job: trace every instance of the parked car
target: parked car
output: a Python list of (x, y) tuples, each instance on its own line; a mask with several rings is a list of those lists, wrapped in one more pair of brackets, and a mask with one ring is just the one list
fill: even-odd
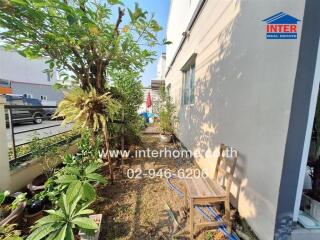
[[(13, 123), (22, 123), (33, 122), (37, 124), (41, 124), (44, 119), (46, 119), (46, 115), (47, 115), (46, 111), (42, 108), (41, 101), (38, 99), (31, 98), (27, 98), (23, 96), (11, 95), (5, 95), (6, 99), (6, 105), (13, 106), (39, 106), (39, 108), (33, 108), (35, 107), (29, 108), (24, 107), (22, 108), (12, 108), (12, 119)], [(9, 123), (9, 119), (8, 112), (6, 114), (6, 120), (7, 124)]]

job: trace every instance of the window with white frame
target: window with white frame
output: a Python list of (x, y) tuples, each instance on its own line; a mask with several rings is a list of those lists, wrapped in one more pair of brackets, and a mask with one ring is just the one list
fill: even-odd
[(32, 98), (34, 96), (31, 94), (26, 93), (22, 95), (26, 98)]
[(195, 73), (195, 64), (192, 64), (182, 71), (184, 76), (183, 79), (183, 104), (186, 105), (193, 104), (194, 102), (194, 91)]

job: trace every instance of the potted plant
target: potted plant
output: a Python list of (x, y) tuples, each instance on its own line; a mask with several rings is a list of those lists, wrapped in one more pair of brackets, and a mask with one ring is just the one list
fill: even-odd
[(28, 240), (55, 239), (60, 239), (71, 240), (80, 238), (79, 232), (84, 232), (93, 236), (98, 228), (98, 226), (93, 219), (87, 217), (94, 212), (90, 209), (87, 209), (91, 202), (82, 202), (82, 192), (75, 187), (68, 190), (66, 194), (62, 194), (58, 206), (58, 210), (50, 210), (46, 211), (48, 215), (38, 220), (33, 228), (31, 234), (25, 239)]
[(38, 220), (43, 217), (43, 212), (45, 208), (45, 201), (42, 200), (32, 199), (29, 202), (28, 200), (27, 207), (26, 205), (24, 216), (27, 222), (27, 226), (32, 226)]
[(160, 120), (159, 127), (161, 132), (160, 135), (160, 141), (166, 143), (167, 143), (171, 142), (173, 134), (174, 134), (175, 123), (177, 122), (175, 105), (174, 105), (170, 96), (168, 92), (168, 90), (166, 90), (164, 86), (161, 86), (160, 90), (160, 94), (161, 104), (159, 114)]

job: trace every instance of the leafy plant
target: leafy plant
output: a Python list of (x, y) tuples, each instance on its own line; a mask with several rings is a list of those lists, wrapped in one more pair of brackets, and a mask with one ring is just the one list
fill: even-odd
[[(91, 130), (88, 130), (82, 134), (81, 138), (77, 145), (78, 151), (78, 152), (75, 157), (75, 158), (77, 162), (80, 158), (82, 160), (81, 161), (86, 163), (97, 162), (102, 162), (102, 153), (103, 141), (102, 136)], [(67, 156), (66, 156), (64, 161), (66, 165), (70, 165), (68, 158), (71, 158)]]
[[(124, 119), (125, 121), (124, 129), (125, 141), (129, 143), (133, 140), (137, 141), (140, 137), (140, 133), (144, 126), (143, 122), (138, 114), (138, 110), (143, 102), (144, 98), (143, 90), (143, 86), (139, 78), (139, 74), (129, 71), (113, 71), (111, 77), (113, 81), (113, 85), (110, 90), (122, 105), (117, 116), (118, 119)], [(121, 126), (119, 125), (113, 125), (110, 131), (115, 134), (119, 133)]]
[[(35, 144), (42, 145), (55, 145), (60, 146), (57, 143), (62, 141), (69, 142), (76, 137), (79, 133), (76, 131), (70, 131), (72, 132), (67, 132), (57, 135), (46, 138), (39, 139), (38, 137), (37, 142), (30, 142), (30, 143), (19, 146), (16, 146), (16, 151), (17, 157), (21, 157), (29, 153), (32, 153)], [(13, 157), (13, 151), (11, 147), (7, 150), (9, 150), (9, 159), (12, 159)], [(36, 139), (32, 139), (30, 140), (34, 140)]]
[(86, 129), (90, 128), (95, 131), (102, 128), (105, 142), (105, 148), (107, 152), (109, 148), (109, 134), (107, 124), (109, 120), (112, 120), (116, 112), (120, 106), (119, 102), (112, 98), (110, 93), (105, 93), (100, 96), (94, 88), (90, 88), (90, 91), (85, 91), (80, 88), (75, 88), (69, 92), (65, 94), (65, 98), (59, 104), (55, 116), (64, 118), (63, 124), (74, 122), (74, 126), (79, 126)]
[[(73, 1), (69, 0), (11, 0), (2, 0), (0, 4), (0, 37), (7, 49), (14, 49), (27, 58), (49, 57), (48, 63), (49, 67), (48, 72), (52, 73), (56, 67), (65, 80), (69, 80), (71, 73), (71, 79), (85, 90), (89, 90), (92, 87), (102, 94), (106, 92), (105, 86), (109, 73), (115, 70), (123, 69), (133, 72), (140, 72), (144, 66), (153, 60), (155, 53), (152, 49), (156, 44), (167, 44), (168, 40), (158, 41), (156, 35), (161, 29), (153, 16), (142, 10), (137, 3), (134, 9), (123, 9), (123, 3), (119, 0), (98, 1), (90, 0)], [(128, 18), (124, 17), (128, 12)]]
[(2, 205), (5, 200), (6, 197), (10, 195), (10, 192), (8, 191), (0, 191), (0, 207)]
[(20, 193), (19, 195), (15, 197), (14, 201), (12, 202), (10, 207), (12, 211), (18, 208), (20, 204), (27, 201), (27, 196), (26, 198), (27, 193)]
[[(6, 49), (14, 49), (23, 56), (30, 58), (48, 57), (47, 61), (49, 68), (47, 72), (52, 73), (56, 68), (65, 81), (72, 82), (76, 89), (67, 94), (66, 101), (61, 103), (58, 116), (65, 117), (66, 122), (75, 120), (80, 125), (87, 128), (102, 129), (105, 140), (106, 153), (109, 147), (109, 134), (106, 120), (112, 117), (110, 109), (117, 103), (111, 97), (110, 90), (116, 89), (121, 90), (116, 83), (122, 77), (126, 78), (125, 91), (126, 99), (137, 97), (132, 103), (136, 106), (141, 100), (141, 83), (139, 83), (139, 77), (145, 66), (155, 60), (156, 52), (152, 49), (157, 45), (170, 44), (165, 40), (159, 42), (156, 35), (161, 29), (153, 14), (149, 14), (136, 4), (134, 9), (125, 9), (123, 3), (119, 0), (98, 1), (90, 0), (73, 1), (69, 0), (47, 0), (41, 1), (37, 0), (0, 1), (0, 37)], [(135, 108), (126, 113), (127, 120), (132, 115), (134, 120), (138, 119)], [(77, 98), (77, 93), (83, 96)], [(112, 89), (112, 83), (116, 86)], [(135, 123), (130, 129), (134, 129)], [(124, 17), (128, 13), (128, 18)], [(59, 84), (63, 87), (64, 83)], [(63, 109), (66, 105), (67, 109)]]
[(84, 200), (88, 200), (90, 201), (96, 199), (96, 192), (92, 184), (101, 183), (105, 184), (107, 182), (105, 178), (101, 175), (95, 172), (102, 167), (97, 163), (90, 163), (87, 167), (83, 168), (82, 166), (75, 167), (75, 166), (66, 167), (62, 170), (57, 178), (56, 183), (60, 184), (65, 185), (70, 189), (76, 188), (83, 192), (83, 196)]
[[(102, 183), (106, 183), (106, 179), (97, 173), (100, 169), (102, 165), (101, 154), (100, 147), (102, 143), (98, 136), (93, 140), (91, 140), (91, 132), (85, 132), (78, 143), (78, 150), (77, 154), (67, 154), (64, 156), (63, 163), (65, 167), (59, 170), (55, 171), (54, 175), (49, 178), (44, 185), (45, 189), (41, 192), (35, 195), (34, 198), (40, 200), (44, 200), (46, 197), (55, 206), (60, 198), (61, 194), (66, 192), (70, 184), (75, 181), (69, 181), (67, 182), (59, 180), (69, 178), (76, 179), (83, 181), (87, 184), (82, 184), (86, 189), (90, 189), (87, 191), (89, 194), (89, 191), (93, 192), (92, 187), (88, 186), (88, 184)], [(94, 174), (88, 176), (84, 173), (88, 173), (89, 168), (94, 169), (91, 173)], [(77, 176), (80, 174), (85, 174), (82, 176)], [(96, 180), (92, 179), (96, 176)], [(95, 197), (95, 190), (93, 195)]]
[(53, 172), (56, 165), (58, 164), (59, 158), (57, 155), (58, 151), (58, 146), (51, 141), (53, 140), (49, 138), (43, 139), (42, 139), (38, 136), (35, 135), (30, 143), (30, 149), (32, 149), (32, 157), (36, 158), (40, 160), (39, 163), (41, 164), (43, 171), (47, 176), (47, 177), (51, 176)]
[(168, 90), (165, 89), (165, 86), (161, 86), (160, 91), (161, 106), (160, 107), (160, 124), (159, 126), (163, 134), (170, 134), (174, 133), (175, 125), (177, 122), (176, 112), (176, 108), (169, 93), (168, 94)]
[(88, 217), (88, 215), (93, 213), (93, 210), (88, 209), (91, 202), (83, 204), (79, 204), (82, 197), (82, 192), (74, 186), (74, 187), (69, 189), (66, 194), (62, 194), (61, 198), (59, 202), (57, 210), (47, 210), (48, 216), (46, 216), (37, 221), (35, 226), (32, 229), (32, 233), (25, 239), (28, 240), (55, 239), (58, 240), (64, 239), (65, 240), (71, 240), (75, 239), (75, 235), (73, 235), (79, 231), (92, 232), (98, 228), (97, 224), (93, 220)]

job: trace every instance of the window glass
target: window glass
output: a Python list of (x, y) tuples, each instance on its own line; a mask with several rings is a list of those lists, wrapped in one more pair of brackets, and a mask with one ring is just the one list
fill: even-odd
[(22, 95), (26, 98), (32, 98), (33, 97), (32, 94), (31, 94), (26, 93)]
[(185, 105), (192, 104), (194, 103), (194, 91), (195, 73), (195, 65), (193, 64), (184, 71), (184, 76), (183, 93), (183, 97), (184, 95), (183, 101)]

